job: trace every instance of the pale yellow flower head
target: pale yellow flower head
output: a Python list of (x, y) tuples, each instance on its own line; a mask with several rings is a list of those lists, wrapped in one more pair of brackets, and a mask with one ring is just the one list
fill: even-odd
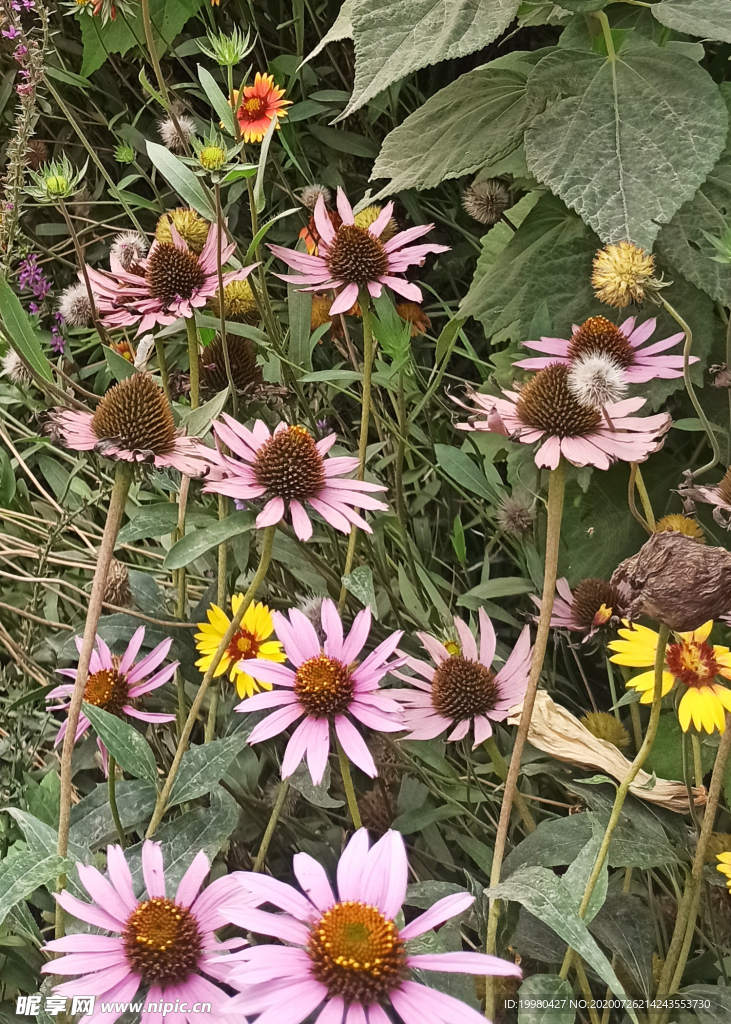
[(643, 249), (629, 242), (624, 241), (614, 244), (610, 244), (597, 252), (593, 262), (592, 284), (597, 298), (607, 305), (622, 308), (634, 303), (640, 303), (644, 299), (646, 283), (654, 276), (654, 257)]

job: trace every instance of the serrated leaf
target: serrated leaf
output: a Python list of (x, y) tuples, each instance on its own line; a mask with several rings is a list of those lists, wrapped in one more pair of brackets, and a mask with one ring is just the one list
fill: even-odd
[[(607, 984), (616, 996), (627, 999), (626, 994), (609, 961), (590, 933), (586, 925), (572, 905), (571, 895), (564, 880), (545, 867), (520, 868), (506, 881), (485, 891), (492, 898), (518, 902), (532, 914), (551, 928), (581, 956), (586, 962)], [(637, 1024), (637, 1015), (628, 1002), (627, 1011), (633, 1021)]]
[(576, 1013), (568, 1004), (573, 995), (573, 990), (570, 983), (556, 975), (537, 974), (529, 977), (522, 983), (518, 992), (520, 1003), (518, 1015), (518, 1024), (574, 1024)]
[(246, 743), (248, 734), (242, 731), (232, 735), (201, 745), (190, 747), (184, 754), (170, 795), (169, 807), (196, 799), (211, 792), (225, 774), (237, 754)]
[(62, 873), (65, 869), (68, 862), (54, 853), (39, 858), (37, 853), (30, 851), (24, 851), (10, 857), (6, 857), (0, 865), (0, 925), (10, 909), (21, 900), (25, 899), (37, 888)]
[(353, 93), (350, 102), (338, 119), (344, 119), (392, 84), (417, 69), (445, 60), (464, 56), (488, 45), (508, 27), (517, 12), (520, 0), (491, 0), (490, 4), (481, 0), (411, 0), (407, 3), (394, 3), (390, 0), (355, 0), (352, 9), (352, 28), (356, 57), (356, 69)]
[[(105, 25), (99, 25), (100, 18), (93, 19), (84, 14), (79, 20), (83, 50), (81, 73), (82, 77), (88, 77), (102, 65), (111, 53), (125, 54), (136, 45), (144, 34), (140, 17), (130, 18), (135, 29), (131, 28), (126, 17), (108, 21)], [(167, 50), (169, 42), (175, 38), (188, 20), (200, 6), (201, 0), (150, 0), (149, 6), (155, 44), (157, 52), (160, 57)]]
[(315, 48), (304, 60), (303, 64), (309, 62), (322, 52), (330, 43), (340, 41), (347, 38), (352, 38), (353, 31), (352, 22), (352, 11), (354, 4), (354, 0), (345, 0), (341, 8), (336, 20), (330, 29)]
[(157, 770), (153, 752), (146, 740), (134, 727), (121, 719), (97, 706), (83, 702), (83, 713), (87, 717), (112, 756), (124, 770), (138, 778), (143, 778), (154, 784), (157, 780)]
[(731, 3), (727, 0), (662, 0), (662, 2), (650, 5), (651, 12), (660, 23), (678, 32), (706, 39), (731, 43)]
[(254, 528), (255, 518), (251, 511), (238, 511), (223, 520), (216, 521), (202, 529), (193, 531), (175, 543), (168, 552), (163, 564), (166, 569), (178, 569), (186, 566), (212, 549), (231, 538)]
[(12, 344), (40, 376), (50, 382), (54, 381), (51, 364), (43, 352), (39, 338), (28, 316), (5, 278), (0, 276), (0, 315), (8, 338)]
[(370, 179), (390, 178), (377, 198), (411, 188), (422, 189), (434, 187), (442, 181), (473, 172), (505, 157), (519, 145), (532, 113), (527, 100), (526, 83), (533, 62), (522, 61), (523, 52), (514, 52), (466, 73), (438, 92), (385, 137)]
[(528, 95), (535, 102), (550, 101), (546, 111), (536, 117), (524, 135), (528, 168), (607, 242), (629, 240), (649, 250), (660, 229), (695, 192), (719, 157), (726, 140), (728, 116), (718, 88), (706, 71), (690, 58), (649, 43), (624, 48), (614, 60), (590, 51), (559, 48), (538, 62), (528, 80)]
[(203, 217), (210, 222), (215, 221), (216, 216), (215, 209), (210, 195), (190, 168), (162, 145), (147, 141), (146, 146), (148, 155), (156, 168), (163, 176), (176, 193), (183, 199), (185, 203), (194, 209)]

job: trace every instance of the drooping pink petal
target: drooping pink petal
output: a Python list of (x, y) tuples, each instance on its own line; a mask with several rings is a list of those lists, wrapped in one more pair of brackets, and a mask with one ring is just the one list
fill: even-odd
[[(286, 729), (304, 713), (302, 707), (298, 703), (292, 706), (286, 706), (274, 712), (256, 726), (250, 734), (248, 741), (250, 745), (270, 739), (274, 736), (278, 735)], [(247, 710), (245, 701), (241, 710)]]
[(408, 941), (421, 935), (463, 912), (468, 909), (474, 902), (474, 897), (468, 893), (457, 893), (440, 899), (430, 908), (399, 931), (401, 939)]
[(430, 971), (442, 971), (452, 973), (466, 973), (480, 975), (521, 977), (522, 973), (519, 967), (515, 963), (490, 955), (474, 952), (466, 952), (456, 951), (437, 954), (418, 954), (409, 957), (409, 965), (415, 968)]
[(359, 732), (346, 716), (340, 715), (335, 718), (334, 724), (336, 732), (342, 746), (349, 759), (367, 775), (372, 778), (378, 776), (378, 771), (372, 756), (365, 742)]

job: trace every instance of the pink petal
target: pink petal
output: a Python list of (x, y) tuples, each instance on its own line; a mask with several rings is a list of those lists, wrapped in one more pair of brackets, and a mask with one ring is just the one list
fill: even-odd
[(431, 908), (400, 930), (399, 936), (406, 941), (413, 939), (433, 929), (439, 925), (465, 911), (474, 903), (474, 897), (467, 893), (458, 893), (443, 898), (437, 901)]
[(332, 242), (336, 234), (332, 221), (328, 213), (323, 196), (319, 194), (314, 211), (314, 218), (315, 226), (324, 243), (328, 245)]
[(298, 610), (292, 609), (289, 614), (289, 618), (276, 611), (273, 616), (275, 628), (278, 637), (284, 645), (287, 656), (293, 665), (298, 668), (306, 661), (313, 657), (317, 657), (321, 652), (320, 641), (312, 623)]
[(409, 966), (429, 971), (441, 971), (453, 973), (465, 973), (479, 975), (522, 977), (522, 972), (516, 964), (491, 955), (474, 952), (463, 952), (457, 951), (438, 954), (418, 954), (408, 958)]
[(480, 661), (485, 667), (490, 668), (494, 657), (496, 646), (496, 636), (494, 628), (490, 619), (484, 609), (480, 608), (478, 612), (480, 635)]
[(371, 778), (377, 777), (378, 771), (372, 756), (364, 740), (353, 724), (343, 715), (340, 715), (335, 718), (335, 730), (342, 746), (349, 759)]
[(279, 880), (262, 873), (246, 872), (238, 872), (237, 882), (248, 892), (258, 898), (260, 903), (270, 903), (297, 920), (306, 924), (311, 924), (317, 915), (311, 903), (292, 886)]
[(466, 623), (459, 617), (455, 615), (454, 620), (455, 626), (461, 642), (463, 655), (468, 659), (473, 661), (477, 661), (477, 648), (476, 643), (471, 631)]
[(343, 624), (334, 602), (330, 598), (323, 600), (321, 608), (321, 620), (323, 629), (325, 633), (324, 652), (330, 657), (343, 661), (348, 665), (353, 659), (344, 659), (343, 654)]
[(256, 726), (250, 734), (248, 741), (250, 745), (270, 739), (274, 736), (279, 734), (286, 729), (304, 713), (299, 703), (293, 706), (286, 706), (274, 712)]
[(115, 845), (107, 845), (107, 872), (109, 880), (122, 900), (129, 914), (136, 909), (139, 902), (133, 890), (131, 873), (122, 849)]
[(280, 497), (274, 497), (266, 504), (264, 508), (257, 517), (256, 524), (257, 528), (261, 529), (266, 527), (275, 525), (281, 521), (284, 515), (285, 507), (284, 500)]
[[(338, 997), (334, 997), (329, 999), (316, 1021), (316, 1024), (342, 1024), (344, 1011), (344, 1002), (342, 998)], [(387, 1020), (385, 1024), (390, 1024)]]
[(322, 914), (333, 906), (336, 901), (325, 870), (320, 863), (308, 854), (304, 853), (297, 853), (293, 859), (293, 870), (299, 884), (310, 900)]
[(369, 233), (379, 239), (383, 231), (388, 224), (393, 214), (393, 202), (388, 202), (381, 211), (377, 218), (368, 228)]
[(320, 785), (322, 781), (328, 761), (330, 751), (329, 732), (329, 721), (325, 719), (310, 719), (310, 728), (307, 749), (307, 764), (314, 785)]
[(150, 840), (146, 840), (143, 844), (141, 861), (144, 880), (148, 894), (151, 898), (162, 897), (166, 895), (165, 889), (164, 868), (161, 844)]
[(124, 674), (131, 668), (144, 640), (145, 632), (145, 626), (140, 626), (133, 635), (121, 660), (119, 667), (120, 674)]
[[(287, 745), (282, 763), (281, 774), (283, 779), (289, 777), (295, 770), (304, 757), (313, 731), (317, 732), (317, 727), (312, 724), (317, 721), (306, 716), (293, 733)], [(318, 784), (313, 777), (313, 784)]]
[(352, 208), (342, 188), (338, 187), (336, 201), (339, 214), (344, 225), (354, 225), (354, 217)]
[(130, 909), (111, 884), (95, 867), (78, 863), (77, 870), (81, 883), (97, 905), (101, 907), (119, 922), (118, 927), (124, 928), (130, 913)]
[(408, 864), (405, 845), (402, 834), (394, 830), (390, 830), (370, 849), (361, 881), (362, 892), (364, 901), (379, 908), (386, 918), (393, 920), (401, 909), (405, 898), (408, 881)]
[(120, 922), (110, 913), (94, 904), (88, 904), (78, 899), (65, 890), (54, 894), (56, 900), (68, 913), (80, 920), (99, 928), (114, 932), (119, 932), (123, 930), (125, 922)]
[(342, 645), (339, 657), (347, 666), (357, 660), (369, 636), (372, 619), (372, 614), (370, 608), (365, 608), (356, 615), (350, 630)]
[(401, 987), (390, 994), (391, 1003), (407, 1024), (431, 1024), (437, 1020), (447, 1024), (458, 1021), (462, 1024), (485, 1024), (485, 1018), (483, 1014), (471, 1008), (463, 1002), (436, 989), (427, 987), (410, 981), (402, 982)]
[(350, 283), (340, 292), (331, 306), (329, 312), (331, 317), (341, 313), (346, 313), (354, 304), (358, 299), (359, 289), (357, 284)]
[(302, 541), (306, 541), (311, 538), (313, 531), (312, 523), (303, 506), (298, 500), (290, 499), (289, 508), (292, 521), (292, 525), (297, 538)]
[(242, 907), (238, 905), (227, 905), (222, 909), (231, 922), (237, 926), (258, 935), (266, 935), (296, 945), (306, 946), (310, 936), (310, 929), (300, 921), (288, 915), (270, 913), (249, 907)]
[(182, 906), (189, 907), (193, 904), (210, 870), (210, 864), (204, 852), (199, 851), (180, 881), (176, 894), (175, 902)]

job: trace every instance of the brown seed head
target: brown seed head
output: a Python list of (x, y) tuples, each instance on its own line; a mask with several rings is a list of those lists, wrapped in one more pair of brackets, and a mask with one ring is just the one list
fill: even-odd
[(334, 279), (347, 283), (355, 283), (361, 286), (376, 280), (388, 272), (388, 257), (380, 240), (371, 235), (366, 229), (353, 225), (340, 225), (326, 257), (328, 267)]
[[(253, 342), (247, 338), (227, 333), (227, 346), (232, 379), (238, 391), (243, 391), (258, 386), (262, 381), (261, 371), (257, 365), (255, 348)], [(221, 336), (217, 335), (213, 342), (204, 349), (200, 359), (201, 382), (208, 388), (217, 392), (224, 390), (228, 385), (225, 357)]]
[(114, 442), (115, 446), (131, 451), (150, 453), (150, 461), (154, 456), (167, 454), (171, 449), (175, 440), (176, 432), (172, 413), (164, 394), (148, 374), (135, 373), (110, 389), (103, 397), (94, 414), (91, 425), (94, 433), (101, 443)]
[(259, 450), (254, 466), (257, 481), (274, 495), (289, 500), (304, 501), (317, 495), (325, 484), (323, 460), (317, 449), (315, 440), (306, 429), (298, 426), (290, 426), (275, 433)]
[(593, 408), (581, 405), (569, 390), (568, 383), (569, 366), (555, 363), (541, 370), (522, 387), (517, 404), (517, 410), (521, 420), (528, 426), (546, 431), (549, 435), (561, 437), (585, 436), (596, 430), (601, 422), (601, 413)]
[(457, 654), (443, 661), (435, 670), (432, 686), (432, 704), (436, 711), (445, 718), (456, 720), (464, 720), (493, 710), (499, 698), (499, 691), (495, 681), (495, 674), (481, 663)]
[(196, 290), (204, 285), (206, 279), (204, 271), (194, 253), (178, 247), (171, 243), (158, 243), (152, 250), (147, 262), (146, 279), (151, 295), (168, 304), (178, 298), (190, 298)]
[(580, 583), (573, 592), (573, 599), (572, 606), (574, 619), (577, 624), (588, 630), (609, 620), (613, 612), (617, 613), (618, 595), (614, 587), (609, 582), (596, 578), (587, 578)]
[(596, 316), (588, 319), (577, 329), (572, 336), (569, 349), (569, 359), (575, 360), (586, 354), (601, 354), (609, 356), (625, 369), (634, 363), (634, 351), (627, 338), (619, 328), (603, 316)]

